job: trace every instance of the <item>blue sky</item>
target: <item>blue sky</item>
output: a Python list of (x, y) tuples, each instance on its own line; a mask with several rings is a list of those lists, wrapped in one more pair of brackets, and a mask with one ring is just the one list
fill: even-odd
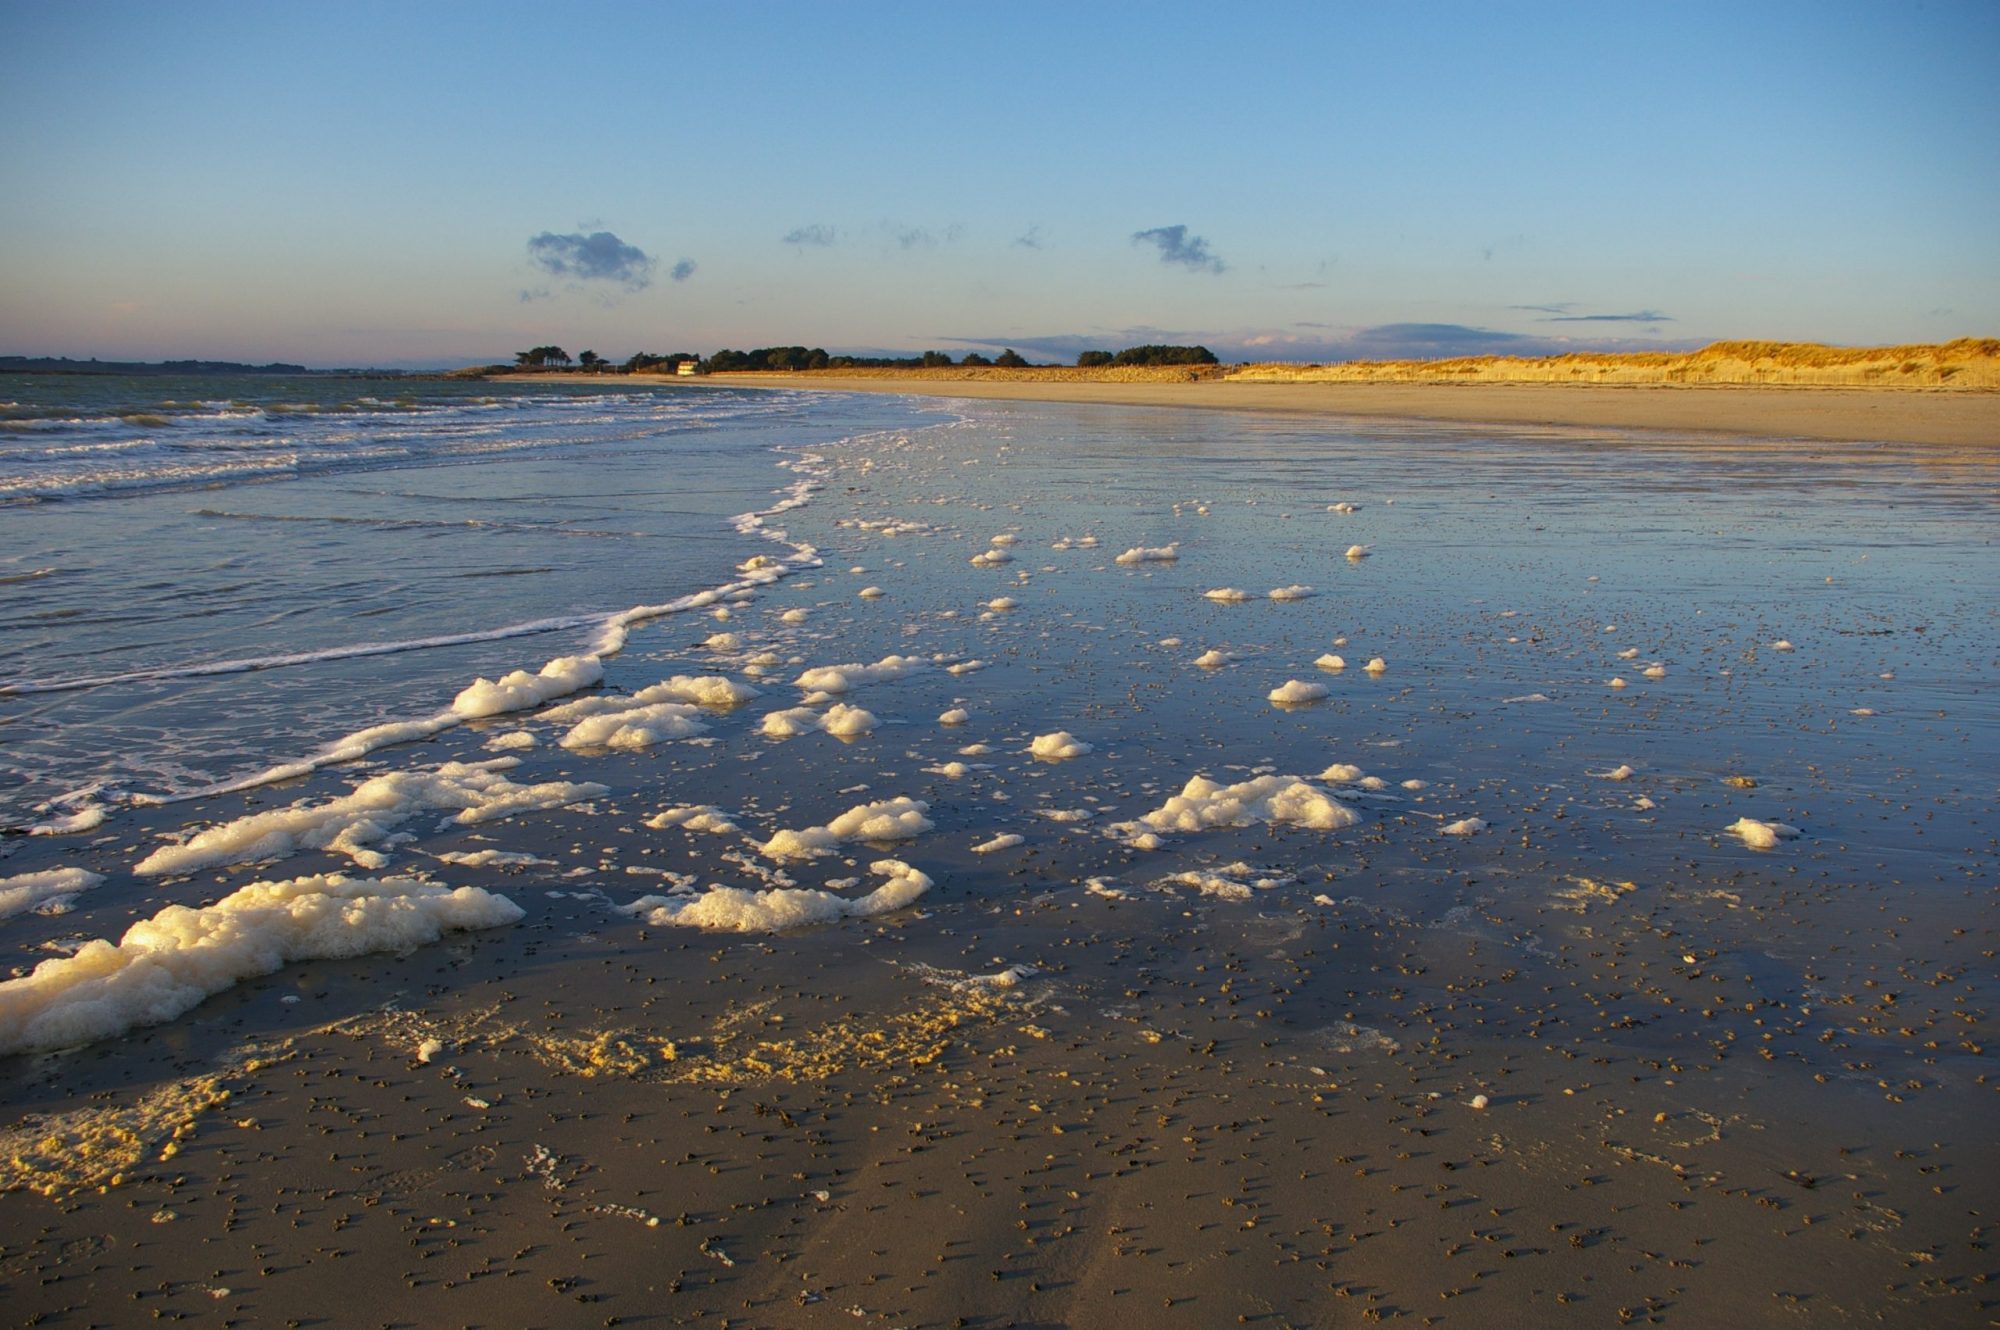
[(1019, 348), (1043, 359), (1146, 341), (1202, 341), (1230, 359), (1666, 344), (1744, 337), (1875, 343), (2000, 334), (2000, 5), (1259, 5), (1240, 17), (1212, 4), (563, 7), (547, 5), (1, 3), (0, 353), (295, 360), (311, 364), (468, 364), (547, 342), (608, 355), (797, 342), (836, 349)]

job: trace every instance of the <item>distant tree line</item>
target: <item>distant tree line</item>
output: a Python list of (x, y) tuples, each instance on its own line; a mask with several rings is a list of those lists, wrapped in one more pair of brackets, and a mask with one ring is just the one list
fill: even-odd
[(621, 365), (625, 373), (645, 373), (676, 374), (683, 362), (699, 362), (702, 358), (696, 353), (680, 352), (664, 355), (642, 352), (632, 356)]
[(1218, 359), (1207, 347), (1199, 346), (1149, 345), (1126, 348), (1114, 354), (1099, 349), (1081, 352), (1076, 361), (1078, 367), (1204, 365), (1218, 364)]
[[(908, 358), (831, 355), (824, 349), (792, 345), (759, 348), (745, 351), (723, 348), (704, 358), (688, 351), (664, 355), (639, 352), (617, 366), (586, 349), (573, 362), (585, 371), (600, 372), (615, 368), (627, 373), (677, 373), (683, 362), (695, 362), (700, 373), (784, 371), (854, 368), (923, 369), (957, 366), (973, 367), (1028, 368), (1031, 363), (1010, 347), (993, 358), (971, 350), (955, 361), (948, 352), (932, 350)], [(1085, 350), (1075, 360), (1078, 367), (1205, 365), (1218, 364), (1217, 357), (1204, 346), (1144, 345), (1116, 352)], [(566, 367), (572, 359), (560, 346), (542, 346), (515, 353), (515, 368)]]
[(852, 368), (914, 369), (946, 367), (955, 365), (1017, 368), (1028, 367), (1029, 362), (1010, 348), (992, 359), (978, 352), (968, 352), (957, 362), (947, 352), (931, 350), (912, 357), (871, 357), (830, 354), (822, 348), (808, 348), (796, 345), (763, 348), (747, 351), (721, 349), (702, 361), (702, 372), (781, 371)]

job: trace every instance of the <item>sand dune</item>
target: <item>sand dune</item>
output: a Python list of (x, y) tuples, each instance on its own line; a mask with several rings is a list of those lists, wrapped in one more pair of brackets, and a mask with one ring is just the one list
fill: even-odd
[(1226, 376), (1233, 380), (1300, 382), (1674, 384), (1755, 385), (1909, 389), (2000, 389), (2000, 339), (1966, 339), (1943, 344), (1850, 349), (1807, 343), (1725, 341), (1688, 353), (1573, 354), (1534, 358), (1494, 356), (1427, 361), (1356, 362), (1330, 365), (1262, 364), (1232, 368)]

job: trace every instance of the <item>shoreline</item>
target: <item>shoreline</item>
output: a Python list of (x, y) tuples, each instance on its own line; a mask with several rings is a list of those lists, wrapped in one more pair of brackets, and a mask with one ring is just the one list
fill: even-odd
[[(1125, 406), (1247, 410), (1451, 423), (1716, 433), (1762, 438), (1844, 443), (1885, 443), (2000, 452), (2000, 394), (1971, 390), (1921, 390), (1771, 386), (1274, 382), (1210, 379), (1191, 382), (1006, 380), (923, 376), (863, 377), (811, 371), (706, 375), (697, 383), (750, 388), (887, 393), (944, 397)], [(667, 376), (631, 375), (633, 382), (689, 382)], [(508, 376), (563, 381), (570, 376)]]

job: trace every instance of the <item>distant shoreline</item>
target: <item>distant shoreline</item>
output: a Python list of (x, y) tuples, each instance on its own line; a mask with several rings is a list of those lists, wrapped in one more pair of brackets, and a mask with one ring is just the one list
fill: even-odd
[[(974, 377), (947, 370), (918, 373), (812, 371), (785, 373), (728, 373), (694, 379), (647, 375), (618, 376), (621, 381), (776, 389), (889, 393), (926, 396), (1127, 406), (1251, 410), (1471, 424), (1629, 429), (1830, 442), (1921, 445), (2000, 452), (2000, 393), (1966, 389), (1728, 385), (1274, 381), (1190, 376), (1185, 372), (1142, 379), (1051, 377), (1032, 371)], [(509, 380), (573, 381), (574, 375), (506, 375)]]

